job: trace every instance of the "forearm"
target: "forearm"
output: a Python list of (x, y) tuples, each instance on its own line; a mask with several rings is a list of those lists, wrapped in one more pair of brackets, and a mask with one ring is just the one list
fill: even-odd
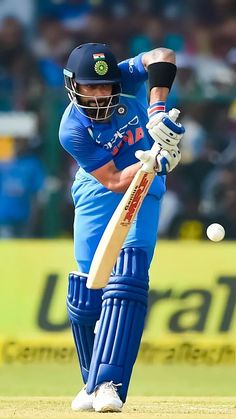
[(133, 179), (140, 168), (142, 163), (138, 162), (136, 163), (131, 165), (127, 167), (120, 171), (116, 170), (107, 182), (105, 186), (110, 190), (117, 193), (124, 193), (128, 188)]
[(151, 89), (150, 93), (149, 104), (151, 105), (157, 102), (161, 101), (166, 102), (169, 93), (169, 89), (165, 87), (155, 87)]
[[(158, 48), (145, 53), (142, 57), (142, 62), (147, 72), (148, 70), (148, 66), (151, 64), (161, 62), (167, 62), (173, 64), (175, 64), (176, 60), (176, 57), (174, 51), (170, 49), (164, 48)], [(168, 94), (169, 94), (169, 89), (166, 87), (160, 87), (156, 86), (158, 87), (153, 87), (150, 92), (150, 96), (149, 101), (150, 105), (159, 101), (163, 101), (166, 102)]]

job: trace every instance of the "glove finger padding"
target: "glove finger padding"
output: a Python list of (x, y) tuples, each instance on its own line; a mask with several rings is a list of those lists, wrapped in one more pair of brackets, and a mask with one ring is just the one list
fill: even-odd
[(156, 170), (159, 176), (160, 175), (165, 175), (170, 172), (176, 167), (179, 162), (181, 158), (181, 154), (179, 149), (177, 147), (174, 148), (168, 151), (166, 150), (161, 150), (159, 154), (156, 157), (157, 168)]
[(168, 134), (168, 130), (167, 128), (163, 128), (163, 126), (159, 127), (161, 123), (157, 126), (156, 126), (149, 130), (149, 134), (151, 135), (154, 140), (155, 137), (155, 142), (157, 142), (160, 146), (160, 147), (165, 149), (170, 150), (174, 147), (177, 146), (180, 141), (182, 137), (181, 135), (175, 134), (175, 137)]
[[(150, 120), (146, 126), (148, 128), (150, 136), (163, 148), (169, 150), (173, 147), (177, 146), (179, 142), (182, 138), (185, 131), (184, 127), (180, 123), (176, 123), (168, 113), (160, 112), (150, 119)], [(171, 115), (171, 110), (170, 113)]]
[(158, 131), (160, 131), (171, 139), (175, 139), (179, 141), (183, 136), (183, 130), (182, 132), (183, 127), (178, 124), (175, 124), (175, 131), (173, 130), (162, 121), (160, 122), (151, 129), (158, 134)]
[(155, 126), (160, 122), (162, 121), (162, 119), (168, 115), (166, 112), (161, 112), (157, 113), (149, 119), (148, 124), (147, 122), (146, 127), (148, 130), (153, 128)]

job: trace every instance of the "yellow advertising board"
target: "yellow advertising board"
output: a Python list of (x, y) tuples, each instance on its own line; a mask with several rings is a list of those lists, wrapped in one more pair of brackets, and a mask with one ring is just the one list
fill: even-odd
[[(209, 365), (220, 363), (236, 364), (236, 242), (217, 243), (190, 241), (160, 241), (157, 246), (150, 272), (149, 308), (139, 357), (139, 361), (168, 363), (183, 362), (194, 364), (203, 363)], [(0, 293), (1, 297), (0, 312), (0, 363), (64, 362), (72, 362), (76, 357), (66, 311), (67, 278), (69, 271), (77, 270), (73, 255), (73, 245), (71, 240), (18, 240), (0, 242)]]

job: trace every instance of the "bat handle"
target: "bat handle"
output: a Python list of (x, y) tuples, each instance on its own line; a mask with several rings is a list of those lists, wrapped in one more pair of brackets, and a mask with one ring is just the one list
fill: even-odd
[(178, 109), (174, 108), (169, 111), (169, 116), (171, 120), (175, 122), (177, 119), (180, 113), (180, 111)]

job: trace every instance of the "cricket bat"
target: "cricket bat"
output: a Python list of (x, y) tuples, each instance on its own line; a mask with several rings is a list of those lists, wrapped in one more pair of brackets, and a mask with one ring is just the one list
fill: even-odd
[[(145, 163), (137, 172), (131, 183), (114, 212), (106, 228), (95, 252), (88, 276), (86, 286), (92, 289), (97, 289), (105, 287), (107, 285), (110, 275), (118, 257), (121, 249), (133, 222), (134, 219), (153, 181), (156, 174), (153, 168), (147, 170)], [(161, 148), (155, 141), (151, 149), (151, 154), (155, 157)], [(173, 120), (177, 118), (178, 115), (172, 112), (171, 116)], [(143, 152), (139, 150), (139, 156)], [(175, 111), (180, 112), (174, 109), (171, 111)]]

